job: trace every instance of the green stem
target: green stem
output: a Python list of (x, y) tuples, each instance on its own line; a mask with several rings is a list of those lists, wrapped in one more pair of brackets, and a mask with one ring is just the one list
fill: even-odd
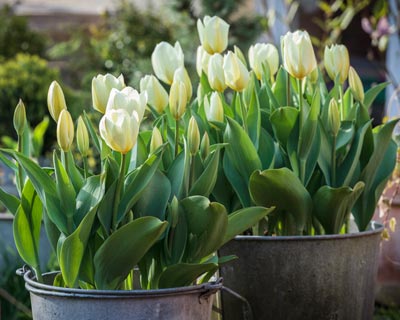
[(246, 117), (247, 119), (247, 114), (245, 106), (243, 101), (241, 101), (240, 96), (238, 93), (239, 102), (242, 116), (243, 128), (247, 134), (248, 132), (247, 124)]
[(84, 156), (83, 159), (84, 172), (84, 176), (85, 180), (87, 179), (88, 175), (88, 161), (86, 156)]
[(302, 130), (304, 113), (303, 108), (303, 102), (302, 84), (300, 79), (297, 79), (298, 88), (299, 92), (299, 128), (300, 132)]
[(339, 84), (339, 91), (340, 107), (340, 117), (341, 121), (343, 121), (345, 117), (344, 110), (343, 92), (343, 88), (341, 84)]
[(179, 142), (179, 121), (177, 118), (175, 121), (176, 124), (175, 129), (175, 158), (176, 158), (178, 154)]
[(237, 112), (236, 111), (236, 101), (238, 93), (235, 90), (234, 92), (232, 102), (233, 117), (236, 121), (237, 120), (236, 117)]
[(331, 180), (332, 178), (331, 184), (332, 182), (332, 187), (335, 187), (336, 185), (336, 136), (333, 136), (332, 154), (331, 163), (332, 161), (332, 171), (331, 173), (332, 175)]
[[(24, 180), (23, 175), (24, 175), (22, 167), (18, 162), (18, 177), (19, 191), (20, 195), (22, 195), (22, 191), (24, 184)], [(18, 135), (18, 152), (22, 152), (22, 136)]]
[(114, 232), (117, 228), (118, 222), (118, 207), (121, 194), (122, 187), (124, 183), (125, 170), (126, 160), (126, 154), (122, 154), (122, 158), (119, 175), (116, 188), (113, 205), (113, 209), (112, 224)]
[(290, 77), (289, 73), (287, 73), (286, 82), (286, 98), (287, 106), (290, 106), (291, 105), (290, 96)]
[(195, 156), (191, 155), (190, 156), (190, 169), (189, 184), (189, 188), (188, 188), (190, 191), (195, 181), (195, 169), (194, 162)]

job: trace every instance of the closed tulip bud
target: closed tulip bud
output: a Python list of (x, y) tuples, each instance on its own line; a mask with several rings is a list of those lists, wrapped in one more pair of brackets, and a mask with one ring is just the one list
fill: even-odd
[(197, 22), (197, 27), (201, 44), (205, 50), (210, 54), (218, 53), (222, 53), (227, 47), (228, 43), (228, 37), (229, 25), (222, 19), (216, 16), (213, 17), (205, 16), (202, 22), (200, 19)]
[(199, 46), (197, 49), (196, 60), (196, 70), (200, 78), (201, 77), (203, 71), (207, 76), (208, 70), (208, 63), (210, 58), (210, 54), (207, 53), (202, 46)]
[(64, 95), (62, 89), (59, 84), (55, 81), (53, 81), (50, 86), (48, 92), (47, 99), (48, 109), (52, 118), (57, 122), (60, 114), (62, 110), (67, 109)]
[(169, 99), (169, 103), (170, 109), (171, 114), (175, 120), (179, 120), (185, 112), (186, 110), (187, 100), (187, 96), (185, 84), (181, 81), (177, 81), (172, 84), (170, 91)]
[(330, 101), (328, 109), (328, 129), (332, 136), (336, 137), (338, 134), (340, 127), (340, 115), (338, 105), (335, 99), (333, 97)]
[(247, 69), (247, 63), (244, 55), (240, 48), (235, 45), (234, 46), (234, 53), (246, 67)]
[(319, 71), (318, 67), (314, 69), (308, 76), (309, 81), (313, 84), (317, 83), (319, 75)]
[(312, 72), (317, 66), (317, 64), (314, 52), (309, 34), (305, 31), (299, 31), (299, 30), (293, 33), (289, 32), (284, 36), (281, 39), (283, 62), (284, 67), (289, 74), (298, 79), (302, 79)]
[(72, 118), (69, 112), (65, 109), (63, 110), (62, 110), (59, 116), (57, 124), (57, 140), (60, 147), (64, 152), (68, 152), (70, 149), (72, 145), (74, 138), (74, 126)]
[(196, 121), (194, 117), (192, 116), (189, 122), (187, 135), (188, 145), (190, 153), (192, 156), (196, 154), (199, 150), (200, 144), (200, 134), (198, 126)]
[(204, 161), (208, 156), (210, 153), (210, 142), (209, 137), (207, 133), (208, 132), (205, 132), (202, 138), (200, 148), (201, 156)]
[(331, 80), (335, 81), (337, 76), (340, 83), (342, 85), (347, 78), (349, 70), (349, 54), (347, 48), (343, 45), (337, 45), (335, 44), (329, 47), (327, 45), (324, 52), (324, 62), (325, 68)]
[(155, 76), (151, 75), (147, 75), (140, 80), (140, 89), (141, 93), (147, 92), (147, 99), (148, 99), (147, 103), (152, 107), (160, 114), (162, 113), (168, 104), (168, 94), (167, 92)]
[(212, 89), (217, 91), (222, 92), (226, 89), (227, 85), (225, 81), (225, 78), (223, 66), (223, 59), (222, 55), (218, 54), (214, 54), (209, 58), (208, 69), (208, 74), (207, 72), (208, 79), (210, 86)]
[(152, 153), (163, 144), (163, 140), (160, 132), (158, 128), (156, 127), (154, 127), (152, 131), (152, 135), (150, 143), (150, 153)]
[(123, 109), (127, 111), (129, 115), (132, 115), (135, 111), (138, 116), (138, 121), (140, 122), (142, 121), (147, 103), (147, 93), (143, 92), (139, 94), (136, 90), (131, 87), (126, 87), (120, 91), (116, 89), (112, 89), (109, 98), (106, 109), (106, 114), (110, 110)]
[(226, 84), (232, 89), (238, 92), (243, 91), (246, 87), (249, 81), (249, 72), (245, 66), (242, 62), (234, 53), (230, 51), (224, 57), (223, 61), (223, 65), (225, 80)]
[(121, 74), (118, 78), (110, 74), (102, 75), (100, 74), (95, 77), (93, 77), (92, 82), (92, 101), (94, 109), (104, 114), (106, 109), (107, 104), (111, 90), (114, 88), (118, 90), (122, 90), (125, 86), (123, 75)]
[(139, 122), (137, 113), (134, 110), (133, 114), (129, 114), (125, 109), (113, 109), (107, 111), (100, 121), (99, 126), (100, 135), (106, 143), (112, 150), (125, 154), (131, 150), (136, 143), (139, 130)]
[(356, 100), (362, 103), (364, 100), (364, 90), (363, 85), (359, 76), (353, 67), (349, 67), (349, 73), (348, 80), (351, 91)]
[(213, 92), (210, 97), (210, 99), (206, 96), (204, 100), (204, 107), (206, 116), (208, 121), (223, 122), (224, 120), (224, 111), (222, 101), (218, 93), (217, 92)]
[(273, 76), (277, 72), (279, 65), (279, 56), (277, 48), (271, 44), (260, 43), (251, 46), (248, 53), (250, 66), (256, 75), (257, 79), (261, 80), (262, 76), (264, 72), (264, 68), (266, 68), (269, 76)]
[(166, 42), (162, 42), (157, 44), (152, 54), (151, 59), (153, 69), (155, 74), (160, 80), (169, 85), (171, 85), (173, 81), (174, 74), (177, 69), (184, 66), (184, 55), (179, 42), (176, 42), (174, 47)]
[(191, 81), (187, 71), (184, 67), (180, 67), (175, 71), (173, 81), (180, 81), (184, 83), (185, 85), (187, 95), (187, 99), (189, 102), (192, 96), (192, 90), (193, 92)]
[(22, 136), (24, 132), (26, 124), (26, 112), (24, 104), (21, 99), (20, 99), (15, 109), (13, 118), (13, 122), (14, 128), (19, 136)]
[(77, 139), (77, 146), (79, 151), (84, 157), (87, 156), (89, 149), (89, 136), (87, 128), (81, 115), (78, 119), (76, 134)]

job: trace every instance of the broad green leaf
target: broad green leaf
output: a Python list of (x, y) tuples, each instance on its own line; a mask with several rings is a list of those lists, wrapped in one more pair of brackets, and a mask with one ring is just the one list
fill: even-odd
[(343, 97), (344, 111), (343, 119), (346, 120), (352, 120), (352, 118), (350, 116), (351, 112), (350, 112), (353, 108), (353, 96), (350, 88), (348, 88), (345, 93)]
[(373, 102), (382, 90), (383, 90), (391, 83), (389, 82), (384, 82), (370, 88), (365, 94), (363, 104), (363, 106), (367, 109), (369, 109), (371, 106)]
[(296, 123), (299, 113), (298, 109), (291, 107), (282, 107), (277, 109), (271, 114), (270, 119), (275, 136), (281, 145), (286, 148), (289, 136), (293, 129)]
[(108, 236), (109, 236), (112, 223), (113, 207), (115, 195), (116, 188), (118, 180), (115, 180), (105, 193), (99, 205), (98, 212), (98, 218), (105, 231)]
[(275, 84), (272, 90), (280, 106), (286, 106), (288, 105), (287, 98), (287, 74), (285, 70), (281, 67), (278, 71), (276, 78)]
[(218, 264), (212, 263), (194, 264), (184, 263), (180, 263), (167, 267), (160, 276), (158, 288), (166, 288), (187, 286), (195, 283), (197, 279), (203, 274), (209, 272), (215, 272), (218, 268)]
[(27, 180), (22, 191), (21, 202), (15, 215), (13, 226), (14, 241), (20, 256), (26, 263), (34, 268), (36, 272), (40, 272), (40, 268), (39, 247), (41, 223), (43, 208), (42, 204), (30, 180)]
[(276, 109), (280, 107), (282, 107), (281, 106), (275, 96), (269, 84), (270, 83), (265, 82), (262, 86), (262, 90), (264, 87), (268, 95), (270, 102), (270, 111), (272, 112)]
[(59, 258), (60, 269), (65, 283), (68, 287), (73, 288), (77, 287), (77, 282), (82, 261), (90, 235), (96, 214), (97, 208), (96, 206), (89, 211), (74, 232), (63, 241), (60, 251)]
[(258, 149), (259, 143), (261, 124), (261, 120), (260, 107), (259, 103), (254, 84), (257, 80), (253, 74), (252, 81), (253, 85), (250, 93), (249, 102), (247, 108), (247, 117), (246, 121), (248, 130), (248, 134), (256, 149)]
[(168, 177), (171, 182), (171, 190), (170, 201), (175, 195), (179, 200), (187, 195), (188, 189), (190, 170), (190, 154), (187, 145), (186, 140), (184, 140), (184, 151), (179, 154), (174, 160), (167, 174)]
[(225, 207), (218, 203), (209, 201), (206, 197), (198, 196), (194, 196), (183, 199), (180, 203), (181, 208), (185, 212), (188, 228), (187, 261), (190, 262), (197, 262), (218, 250), (222, 243), (226, 232), (228, 221), (228, 216)]
[(32, 132), (31, 136), (31, 140), (33, 152), (34, 157), (39, 157), (42, 152), (44, 137), (50, 122), (48, 116), (45, 116), (41, 122), (37, 125), (35, 127)]
[(338, 188), (333, 188), (325, 185), (320, 188), (313, 197), (314, 208), (313, 213), (325, 230), (326, 234), (339, 234), (349, 215), (356, 201), (361, 194), (364, 188), (364, 182), (358, 182), (353, 189), (346, 186)]
[(84, 179), (81, 173), (78, 169), (75, 164), (75, 161), (73, 155), (71, 151), (70, 151), (66, 153), (66, 156), (68, 160), (68, 166), (67, 171), (71, 181), (75, 189), (75, 191), (77, 194), (82, 187), (84, 182)]
[(276, 151), (278, 146), (276, 146), (272, 137), (263, 127), (261, 130), (260, 138), (260, 142), (258, 150), (258, 154), (260, 159), (262, 163), (262, 169), (265, 169), (270, 168), (275, 165), (276, 155)]
[(251, 196), (255, 204), (264, 207), (276, 207), (275, 211), (280, 214), (292, 216), (296, 228), (295, 232), (298, 234), (302, 234), (307, 220), (310, 217), (312, 209), (312, 200), (308, 192), (294, 173), (286, 168), (282, 168), (278, 169), (269, 169), (262, 172), (256, 171), (251, 175), (249, 188)]
[(234, 212), (228, 215), (228, 223), (227, 230), (224, 237), (223, 244), (224, 244), (232, 239), (237, 235), (241, 234), (245, 231), (253, 226), (260, 220), (266, 216), (275, 209), (274, 208), (254, 207), (246, 208)]
[(167, 226), (167, 221), (162, 222), (158, 219), (154, 217), (142, 217), (132, 221), (120, 228), (109, 237), (106, 240), (98, 250), (94, 256), (95, 274), (95, 283), (97, 289), (118, 289), (131, 270), (135, 267), (140, 260), (159, 238), (165, 230)]
[(101, 152), (101, 148), (99, 138), (97, 134), (87, 113), (84, 110), (83, 119), (88, 130), (92, 141), (98, 152)]
[(0, 189), (0, 201), (7, 209), (11, 214), (15, 215), (17, 211), (20, 204), (20, 200), (15, 196), (7, 192), (5, 192), (1, 187)]
[(167, 265), (179, 263), (181, 262), (184, 255), (187, 243), (188, 233), (188, 228), (185, 213), (181, 210), (179, 210), (179, 206), (176, 199), (176, 204), (173, 200), (169, 207), (167, 220), (169, 224), (164, 241), (164, 247), (165, 253), (167, 260)]

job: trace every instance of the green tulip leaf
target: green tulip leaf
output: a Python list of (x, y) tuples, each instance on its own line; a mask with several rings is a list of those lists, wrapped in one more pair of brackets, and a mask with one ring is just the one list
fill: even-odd
[(103, 197), (99, 205), (97, 214), (99, 220), (107, 235), (109, 235), (111, 230), (112, 220), (113, 207), (116, 189), (117, 184), (118, 180), (115, 180), (112, 185), (108, 188)]
[[(253, 73), (252, 82), (252, 86), (251, 90), (249, 89), (250, 92), (248, 100), (247, 113), (247, 117), (246, 121), (248, 130), (248, 134), (256, 149), (258, 149), (259, 145), (260, 132), (261, 126), (261, 121), (260, 106), (254, 83), (258, 81)], [(248, 89), (246, 87), (246, 92)]]
[(369, 109), (371, 106), (373, 102), (380, 93), (383, 90), (391, 83), (389, 82), (384, 82), (374, 86), (371, 88), (366, 92), (365, 93), (363, 104), (364, 108)]
[(159, 281), (158, 288), (166, 288), (187, 286), (195, 283), (200, 276), (205, 273), (211, 272), (215, 273), (218, 268), (218, 264), (213, 263), (193, 264), (183, 263), (172, 265), (164, 270), (160, 276)]
[(95, 283), (97, 289), (118, 289), (121, 284), (128, 275), (131, 270), (137, 265), (140, 260), (159, 238), (166, 228), (168, 223), (166, 221), (162, 222), (157, 218), (148, 216), (136, 219), (118, 229), (109, 237), (105, 241), (97, 251), (94, 257), (95, 273)]
[(87, 113), (84, 110), (83, 119), (90, 135), (92, 141), (98, 152), (101, 152), (101, 149), (98, 135), (97, 134)]
[(264, 88), (268, 95), (270, 103), (269, 102), (271, 114), (274, 110), (275, 110), (282, 106), (279, 103), (279, 102), (275, 96), (268, 82), (266, 82), (262, 85), (262, 89)]
[(17, 211), (20, 204), (20, 200), (15, 196), (11, 194), (6, 192), (1, 188), (0, 189), (0, 201), (7, 209), (11, 214), (15, 215)]
[(354, 205), (354, 204), (361, 194), (364, 188), (364, 182), (358, 182), (353, 188), (347, 187), (334, 188), (324, 185), (316, 193), (313, 198), (314, 209), (313, 213), (325, 230), (326, 234), (339, 234), (343, 226), (346, 222)]
[(293, 219), (295, 230), (293, 231), (298, 234), (302, 234), (306, 223), (311, 214), (312, 208), (312, 200), (308, 192), (295, 174), (287, 168), (282, 168), (278, 169), (268, 169), (262, 172), (256, 170), (251, 176), (249, 185), (251, 197), (256, 205), (266, 207), (268, 208), (275, 207), (275, 212), (281, 215), (290, 215)]
[(277, 73), (277, 74), (274, 87), (272, 90), (280, 106), (286, 106), (288, 105), (287, 98), (287, 77), (288, 75), (284, 68), (280, 67)]
[(70, 151), (66, 153), (66, 157), (68, 162), (68, 168), (67, 172), (70, 179), (74, 188), (76, 193), (78, 193), (80, 189), (81, 189), (84, 182), (84, 179), (81, 173), (78, 169), (75, 164), (75, 161), (73, 155), (71, 151)]
[(168, 172), (167, 176), (171, 182), (171, 190), (170, 201), (175, 195), (179, 200), (187, 195), (188, 189), (190, 170), (190, 154), (187, 145), (186, 140), (184, 140), (184, 151), (179, 154), (174, 160)]
[(262, 163), (262, 169), (272, 168), (274, 166), (276, 159), (276, 149), (279, 146), (275, 146), (274, 140), (270, 134), (263, 128), (261, 128), (260, 138), (260, 142), (258, 150), (258, 154), (260, 159)]
[(169, 227), (167, 230), (166, 235), (164, 241), (164, 246), (167, 259), (169, 264), (175, 264), (181, 262), (186, 248), (187, 243), (188, 231), (187, 223), (185, 213), (181, 210), (179, 210), (179, 206), (174, 206), (172, 203), (169, 208), (168, 215), (168, 219)]
[(290, 107), (282, 107), (277, 109), (271, 114), (270, 119), (275, 135), (280, 144), (285, 148), (286, 148), (289, 136), (293, 129), (296, 123), (298, 116), (299, 112), (296, 108)]

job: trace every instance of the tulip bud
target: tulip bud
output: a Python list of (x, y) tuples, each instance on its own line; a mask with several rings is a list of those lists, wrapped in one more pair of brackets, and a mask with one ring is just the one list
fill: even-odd
[(190, 153), (192, 156), (196, 154), (199, 150), (200, 142), (200, 134), (198, 126), (196, 121), (194, 117), (192, 116), (189, 122), (187, 135), (188, 145)]
[(353, 67), (349, 67), (349, 73), (348, 80), (351, 91), (356, 100), (362, 103), (364, 100), (364, 90), (363, 85), (359, 76)]
[(57, 140), (60, 147), (64, 152), (68, 152), (70, 149), (72, 145), (74, 138), (74, 126), (72, 118), (69, 112), (65, 109), (63, 110), (62, 110), (59, 116), (57, 124)]
[(100, 135), (112, 150), (125, 154), (131, 150), (136, 143), (139, 130), (139, 118), (135, 110), (131, 115), (124, 109), (112, 109), (107, 111), (100, 121), (99, 126)]
[(166, 84), (171, 85), (173, 81), (174, 74), (177, 69), (184, 66), (184, 55), (179, 42), (176, 42), (174, 47), (166, 42), (160, 42), (155, 48), (152, 54), (151, 59), (154, 72), (157, 77)]
[(228, 37), (229, 25), (222, 19), (216, 16), (211, 17), (205, 16), (203, 20), (198, 19), (197, 23), (197, 27), (201, 44), (205, 50), (210, 54), (218, 53), (222, 53), (227, 47), (228, 43)]
[(24, 132), (26, 124), (26, 112), (24, 104), (21, 99), (20, 99), (15, 109), (13, 118), (13, 122), (14, 128), (19, 136), (22, 136)]
[(169, 212), (171, 215), (171, 228), (176, 228), (177, 225), (179, 221), (179, 203), (178, 199), (174, 196), (169, 207)]
[(339, 76), (339, 83), (342, 84), (347, 78), (349, 70), (349, 54), (347, 48), (343, 45), (337, 45), (335, 44), (329, 47), (326, 45), (324, 53), (324, 62), (325, 68), (331, 80), (335, 81), (337, 76)]
[(299, 30), (293, 33), (289, 32), (284, 36), (281, 39), (283, 62), (284, 67), (289, 74), (298, 79), (302, 79), (312, 72), (317, 66), (317, 64), (314, 52), (309, 34), (305, 31), (299, 31)]
[(210, 142), (209, 137), (207, 133), (208, 132), (204, 132), (203, 139), (202, 137), (200, 149), (201, 153), (201, 156), (204, 161), (207, 158), (210, 153)]
[(330, 101), (328, 109), (328, 129), (330, 132), (332, 136), (336, 137), (338, 134), (340, 127), (340, 115), (338, 105), (335, 99), (333, 97)]
[(151, 75), (147, 75), (140, 80), (140, 89), (141, 93), (147, 92), (148, 104), (156, 110), (160, 114), (162, 113), (168, 104), (168, 94), (167, 92), (155, 76)]
[(186, 87), (182, 81), (176, 81), (174, 82), (173, 82), (170, 90), (169, 101), (170, 110), (171, 114), (175, 120), (179, 120), (185, 112), (186, 111), (187, 99)]
[(213, 92), (210, 97), (210, 99), (206, 96), (204, 100), (204, 108), (206, 116), (208, 121), (223, 122), (224, 122), (224, 112), (222, 100), (217, 92)]
[(234, 53), (246, 67), (247, 69), (247, 62), (243, 53), (240, 48), (235, 45), (234, 46)]
[(318, 67), (314, 69), (308, 76), (309, 81), (313, 84), (317, 83), (319, 75), (319, 71)]
[(136, 90), (131, 87), (126, 87), (120, 91), (116, 89), (112, 89), (108, 100), (106, 110), (106, 114), (110, 110), (123, 109), (127, 111), (129, 115), (132, 115), (135, 111), (138, 116), (138, 121), (140, 122), (142, 121), (147, 103), (147, 93), (143, 92), (139, 94)]
[(258, 80), (261, 80), (262, 76), (264, 72), (264, 68), (268, 68), (267, 72), (269, 72), (269, 76), (273, 76), (277, 72), (279, 65), (279, 56), (277, 48), (271, 44), (260, 43), (251, 46), (248, 53), (250, 66), (254, 72)]
[(238, 92), (243, 91), (246, 87), (248, 83), (249, 79), (249, 73), (247, 69), (240, 59), (231, 51), (224, 56), (223, 65), (225, 79), (225, 83), (232, 89)]
[(214, 54), (209, 58), (208, 69), (208, 73), (207, 73), (210, 86), (212, 89), (217, 91), (222, 92), (226, 89), (227, 85), (225, 82), (225, 78), (223, 66), (223, 57), (219, 54)]
[(87, 156), (89, 148), (89, 137), (87, 128), (81, 115), (78, 119), (76, 134), (77, 138), (77, 145), (78, 149), (82, 156)]
[(92, 82), (92, 101), (94, 109), (104, 114), (106, 109), (107, 104), (111, 90), (114, 88), (118, 90), (122, 90), (125, 86), (124, 78), (122, 74), (117, 78), (110, 74), (102, 75), (100, 74), (95, 77), (93, 77)]
[(202, 46), (199, 46), (197, 50), (196, 59), (196, 70), (200, 78), (202, 74), (203, 71), (207, 76), (208, 70), (208, 63), (211, 56), (206, 52)]
[(57, 122), (60, 114), (62, 110), (67, 109), (65, 100), (64, 95), (62, 89), (59, 84), (55, 81), (53, 81), (50, 86), (48, 92), (47, 99), (48, 109), (52, 118)]
[(192, 96), (192, 90), (193, 92), (191, 81), (186, 69), (184, 67), (180, 67), (175, 71), (173, 81), (180, 81), (184, 83), (185, 85), (187, 95), (187, 99), (189, 102)]
[(150, 143), (150, 153), (152, 153), (163, 144), (163, 140), (160, 132), (158, 128), (156, 127), (154, 127), (152, 131), (152, 135)]

